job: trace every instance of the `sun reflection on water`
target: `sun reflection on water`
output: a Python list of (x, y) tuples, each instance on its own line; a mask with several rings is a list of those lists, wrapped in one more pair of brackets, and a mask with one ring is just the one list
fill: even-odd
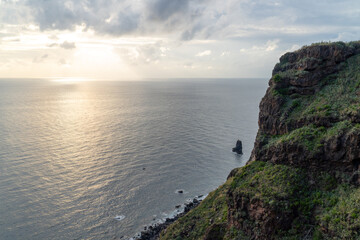
[(87, 78), (73, 77), (60, 77), (62, 78), (58, 77), (60, 78), (52, 78), (51, 80), (52, 82), (63, 83), (72, 83), (83, 82), (94, 81), (94, 79)]

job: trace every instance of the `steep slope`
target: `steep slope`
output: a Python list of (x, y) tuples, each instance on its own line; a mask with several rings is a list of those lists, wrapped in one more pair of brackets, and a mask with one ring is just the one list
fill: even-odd
[(340, 42), (331, 44), (316, 45), (304, 48), (294, 53), (288, 53), (280, 58), (280, 62), (275, 66), (268, 90), (260, 104), (259, 129), (255, 146), (251, 157), (251, 161), (261, 160), (309, 168), (313, 170), (339, 171), (351, 173), (357, 169), (360, 162), (359, 133), (360, 114), (359, 110), (360, 102), (360, 48), (358, 42), (346, 44)]
[(197, 207), (181, 218), (163, 232), (160, 239), (321, 239), (349, 239), (360, 238), (360, 190), (359, 186), (360, 144), (360, 42), (316, 43), (292, 53), (287, 53), (280, 58), (280, 63), (276, 64), (266, 93), (260, 104), (259, 129), (250, 160), (245, 167), (234, 169), (230, 174), (226, 183), (213, 192)]

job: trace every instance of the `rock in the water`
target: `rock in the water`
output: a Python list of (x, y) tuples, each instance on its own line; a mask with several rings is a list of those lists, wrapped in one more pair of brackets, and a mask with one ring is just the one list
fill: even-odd
[(114, 219), (118, 220), (119, 221), (123, 221), (121, 220), (125, 219), (125, 216), (123, 215), (117, 215)]
[(237, 140), (236, 145), (236, 147), (232, 149), (232, 151), (238, 153), (239, 154), (243, 154), (242, 149), (242, 142), (239, 140)]

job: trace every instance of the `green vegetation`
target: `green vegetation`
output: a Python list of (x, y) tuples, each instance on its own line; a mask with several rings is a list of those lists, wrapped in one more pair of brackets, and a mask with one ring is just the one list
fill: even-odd
[(360, 221), (360, 189), (347, 188), (343, 187), (343, 188), (337, 190), (336, 203), (329, 207), (321, 214), (317, 217), (319, 221), (321, 226), (329, 230), (328, 238), (329, 236), (333, 239), (359, 239)]
[[(340, 72), (329, 76), (322, 80), (323, 84), (326, 84), (317, 94), (308, 96), (301, 97), (301, 108), (297, 109), (297, 111), (293, 111), (289, 116), (288, 120), (305, 118), (310, 119), (314, 117), (318, 117), (330, 116), (334, 118), (338, 118), (341, 120), (348, 119), (349, 114), (355, 115), (360, 113), (360, 93), (359, 89), (360, 83), (360, 55), (356, 55), (356, 56), (349, 58), (346, 63), (346, 67)], [(288, 100), (290, 101), (290, 96)]]
[(229, 188), (229, 181), (223, 185), (216, 190), (210, 193), (204, 201), (197, 207), (181, 218), (168, 228), (165, 234), (162, 235), (160, 239), (200, 239), (205, 233), (208, 227), (209, 227), (213, 224), (221, 225), (227, 222), (227, 214), (226, 193)]
[(281, 80), (281, 76), (278, 74), (277, 74), (273, 76), (273, 79), (275, 83), (279, 83)]
[[(353, 117), (360, 118), (360, 55), (356, 55), (348, 59), (343, 70), (338, 73), (329, 76), (322, 80), (324, 86), (316, 94), (312, 95), (303, 96), (296, 94), (288, 96), (289, 89), (285, 88), (278, 89), (274, 88), (271, 95), (284, 98), (283, 111), (281, 119), (288, 124), (299, 121), (306, 122), (314, 122), (314, 124), (307, 125), (292, 131), (287, 134), (279, 136), (271, 136), (268, 140), (267, 148), (284, 142), (302, 145), (307, 150), (314, 153), (321, 147), (323, 142), (346, 132), (359, 131), (359, 124), (352, 124), (349, 119)], [(315, 122), (320, 119), (336, 119), (330, 128), (321, 127), (321, 121)], [(292, 70), (274, 75), (274, 79), (281, 79), (288, 75), (297, 74)]]
[(346, 132), (353, 132), (355, 131), (360, 133), (360, 124), (352, 124), (349, 120), (345, 120), (340, 122), (335, 123), (332, 127), (326, 128), (323, 126), (317, 127), (316, 125), (312, 124), (296, 129), (287, 134), (275, 136), (273, 136), (269, 139), (268, 144), (264, 147), (269, 148), (276, 145), (284, 143), (297, 144), (303, 146), (307, 151), (315, 153), (319, 148), (323, 146), (323, 142), (324, 142), (334, 137), (336, 137)]
[(321, 140), (323, 139), (325, 132), (325, 128), (323, 127), (317, 127), (314, 125), (310, 125), (299, 128), (293, 131), (288, 134), (272, 137), (266, 147), (267, 148), (283, 143), (287, 143), (296, 144), (303, 146), (306, 150), (315, 152), (320, 146), (321, 148)]
[(281, 88), (279, 89), (273, 89), (272, 94), (275, 96), (283, 96), (288, 94), (288, 88)]
[(334, 42), (328, 41), (322, 41), (317, 43), (313, 43), (310, 45), (305, 45), (300, 49), (308, 48), (306, 47), (312, 46), (310, 47), (315, 46), (324, 46), (335, 45), (339, 47), (345, 47), (347, 45), (352, 46), (350, 45), (355, 43), (357, 42), (353, 42), (345, 43), (341, 41)]
[(283, 165), (274, 165), (270, 163), (262, 162), (254, 162), (240, 169), (239, 168), (231, 184), (231, 190), (237, 193), (250, 198), (260, 198), (265, 204), (269, 204), (271, 205), (274, 199), (288, 199), (297, 192), (304, 187), (304, 181), (303, 172), (299, 170), (292, 171), (291, 167)]
[[(360, 53), (352, 57), (332, 68), (334, 63), (330, 60), (318, 59), (311, 56), (319, 57), (318, 51), (324, 48), (315, 48), (299, 53), (288, 53), (281, 57), (281, 61), (275, 68), (276, 73), (270, 85), (270, 95), (265, 96), (265, 103), (271, 104), (264, 109), (267, 116), (260, 120), (260, 128), (255, 146), (253, 159), (262, 160), (252, 162), (245, 166), (234, 170), (227, 182), (213, 192), (197, 207), (181, 218), (163, 232), (160, 239), (221, 239), (225, 240), (240, 239), (360, 239), (360, 188), (352, 183), (359, 179), (356, 174), (360, 174), (356, 169), (358, 159), (357, 150), (360, 131)], [(333, 46), (334, 56), (340, 51), (356, 47), (359, 53), (360, 41), (348, 43), (338, 42), (321, 42), (311, 46)], [(337, 146), (351, 149), (352, 158), (346, 159), (347, 155)], [(269, 159), (273, 162), (289, 164), (287, 165), (262, 162)], [(296, 162), (297, 153), (304, 162)], [(313, 79), (313, 77), (325, 75), (323, 79)], [(327, 163), (325, 159), (330, 159), (329, 169), (326, 169)], [(270, 135), (275, 133), (286, 133), (282, 135)], [(334, 74), (328, 73), (341, 69)], [(302, 69), (313, 69), (308, 72)]]
[(297, 99), (293, 100), (291, 100), (291, 109), (293, 110), (300, 106), (301, 105), (301, 101)]
[[(341, 183), (333, 176), (325, 172), (312, 173), (303, 169), (257, 161), (236, 170), (235, 176), (231, 178), (223, 185), (213, 192), (197, 207), (181, 218), (167, 229), (160, 239), (202, 239), (210, 227), (215, 226), (215, 231), (222, 234), (220, 239), (250, 239), (244, 232), (234, 226), (226, 226), (228, 210), (235, 211), (234, 215), (237, 221), (247, 221), (247, 225), (254, 227), (253, 231), (258, 231), (256, 222), (240, 209), (228, 209), (228, 203), (238, 199), (245, 199), (249, 202), (260, 201), (265, 209), (269, 209), (280, 217), (285, 216), (292, 220), (291, 226), (285, 230), (279, 230), (272, 237), (276, 239), (304, 239), (305, 235), (311, 236), (315, 239), (353, 239), (357, 237), (360, 229), (360, 190), (347, 184)], [(232, 191), (231, 197), (226, 193)]]
[[(309, 73), (308, 72), (308, 71), (303, 70), (299, 70), (289, 69), (289, 70), (277, 73), (278, 74), (274, 75), (274, 82), (277, 83), (281, 82), (282, 79), (294, 77), (294, 76), (298, 77), (302, 77)], [(275, 79), (276, 76), (277, 82)], [(282, 66), (284, 65), (282, 64), (281, 64)]]

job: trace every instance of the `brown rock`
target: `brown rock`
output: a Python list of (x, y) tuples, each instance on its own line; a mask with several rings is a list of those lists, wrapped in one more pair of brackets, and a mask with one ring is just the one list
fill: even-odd
[(224, 236), (226, 232), (226, 229), (227, 225), (225, 224), (213, 224), (205, 230), (207, 231), (206, 232), (204, 237), (203, 240), (219, 240), (223, 239)]

